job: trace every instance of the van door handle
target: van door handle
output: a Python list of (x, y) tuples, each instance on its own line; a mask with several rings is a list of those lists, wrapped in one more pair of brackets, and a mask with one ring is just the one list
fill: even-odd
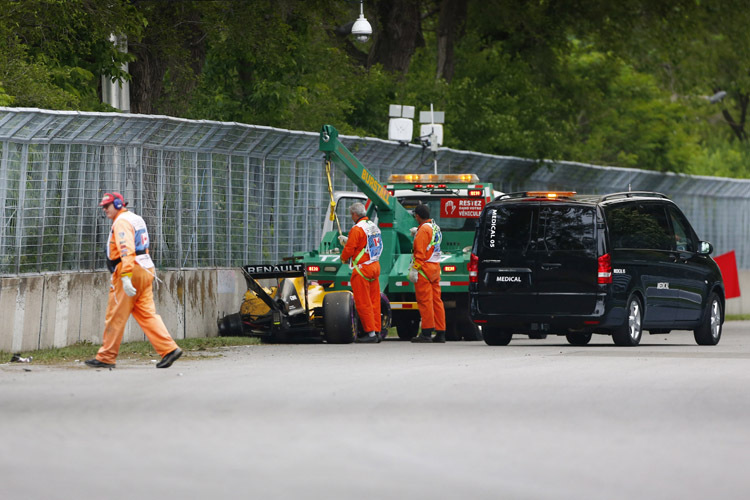
[(544, 270), (551, 270), (556, 269), (562, 267), (562, 263), (542, 263), (540, 267)]

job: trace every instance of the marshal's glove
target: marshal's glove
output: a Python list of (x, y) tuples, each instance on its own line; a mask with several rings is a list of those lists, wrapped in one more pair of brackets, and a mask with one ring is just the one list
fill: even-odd
[(343, 246), (345, 246), (348, 241), (348, 237), (343, 235), (339, 235), (338, 238), (339, 243)]
[(416, 283), (418, 280), (418, 270), (411, 266), (408, 275), (408, 280), (413, 283)]
[(410, 228), (411, 237), (414, 237), (416, 234), (418, 230), (418, 227), (414, 227)]
[(132, 285), (131, 276), (122, 276), (121, 280), (123, 287), (124, 292), (130, 297), (136, 296), (137, 289)]

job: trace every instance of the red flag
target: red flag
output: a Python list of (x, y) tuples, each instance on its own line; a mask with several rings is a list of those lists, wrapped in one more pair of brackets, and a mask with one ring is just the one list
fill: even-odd
[(715, 257), (714, 258), (720, 269), (723, 278), (725, 289), (726, 299), (738, 297), (741, 295), (740, 290), (738, 273), (735, 254), (734, 250)]

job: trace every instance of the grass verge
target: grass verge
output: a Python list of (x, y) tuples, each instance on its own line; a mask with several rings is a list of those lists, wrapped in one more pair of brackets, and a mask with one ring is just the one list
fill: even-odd
[(729, 314), (725, 315), (725, 321), (745, 321), (750, 320), (750, 314)]
[[(94, 358), (100, 346), (87, 342), (80, 342), (67, 347), (18, 352), (23, 357), (33, 357), (33, 364), (58, 364), (77, 360), (81, 361)], [(212, 337), (208, 338), (194, 338), (175, 340), (182, 350), (186, 352), (211, 351), (224, 347), (260, 344), (259, 338), (251, 337)], [(159, 358), (148, 341), (132, 342), (122, 343), (118, 359), (146, 360)], [(0, 363), (5, 363), (10, 361), (12, 354), (0, 350)]]

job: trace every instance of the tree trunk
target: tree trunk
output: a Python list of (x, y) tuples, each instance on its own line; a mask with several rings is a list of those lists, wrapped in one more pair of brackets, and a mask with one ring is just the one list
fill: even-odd
[[(133, 44), (128, 48), (137, 58), (129, 67), (132, 76), (131, 87), (131, 112), (146, 114), (165, 114), (179, 116), (184, 114), (190, 93), (194, 90), (197, 84), (196, 75), (200, 75), (205, 59), (206, 49), (200, 14), (197, 10), (185, 4), (171, 2), (157, 5), (149, 15), (149, 25), (141, 43)], [(170, 75), (170, 88), (164, 89), (165, 77), (168, 70)]]
[(411, 59), (417, 47), (424, 46), (424, 41), (421, 31), (420, 0), (379, 0), (377, 7), (378, 31), (374, 30), (374, 45), (369, 55), (368, 62), (368, 67), (378, 63), (382, 64), (386, 70), (403, 74), (407, 73)]
[(439, 24), (437, 34), (437, 68), (436, 79), (444, 79), (450, 83), (453, 76), (455, 67), (454, 54), (454, 46), (455, 42), (463, 30), (466, 17), (468, 0), (442, 0), (440, 8)]

